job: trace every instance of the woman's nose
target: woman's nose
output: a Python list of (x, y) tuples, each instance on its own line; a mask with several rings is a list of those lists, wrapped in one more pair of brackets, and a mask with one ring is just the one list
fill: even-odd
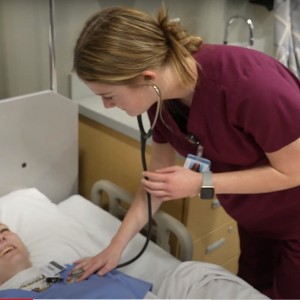
[(110, 100), (102, 100), (103, 102), (104, 107), (107, 108), (112, 108), (116, 106), (114, 102)]

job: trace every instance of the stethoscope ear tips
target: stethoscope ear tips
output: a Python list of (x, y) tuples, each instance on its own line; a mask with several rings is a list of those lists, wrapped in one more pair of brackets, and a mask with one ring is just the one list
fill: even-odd
[(151, 81), (153, 78), (149, 75), (144, 75), (144, 80), (147, 82)]

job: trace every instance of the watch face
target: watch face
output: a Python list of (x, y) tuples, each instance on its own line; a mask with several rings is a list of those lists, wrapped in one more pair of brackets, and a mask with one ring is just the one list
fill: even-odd
[(201, 193), (200, 196), (202, 199), (213, 199), (214, 197), (214, 188), (212, 187), (205, 187), (201, 189)]

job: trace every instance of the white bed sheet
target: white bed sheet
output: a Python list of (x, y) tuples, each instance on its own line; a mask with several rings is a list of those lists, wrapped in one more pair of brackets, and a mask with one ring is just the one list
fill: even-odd
[[(105, 211), (79, 195), (75, 195), (57, 204), (52, 203), (48, 198), (36, 189), (25, 189), (10, 193), (0, 198), (0, 222), (8, 225), (11, 229), (19, 234), (31, 253), (31, 259), (34, 266), (40, 266), (46, 264), (50, 259), (62, 263), (71, 263), (80, 257), (94, 255), (106, 246), (120, 225), (120, 221)], [(135, 262), (130, 265), (120, 269), (122, 272), (153, 283), (152, 293), (147, 293), (147, 298), (172, 299), (265, 299), (267, 298), (258, 292), (242, 280), (233, 274), (218, 266), (199, 262), (181, 262), (160, 248), (155, 243), (150, 242), (149, 246), (144, 254)], [(132, 258), (143, 246), (145, 239), (140, 233), (130, 242), (122, 258), (122, 262)]]
[[(171, 299), (269, 299), (257, 291), (244, 281), (230, 272), (216, 265), (207, 263), (195, 262), (181, 262), (176, 259), (160, 248), (155, 243), (150, 243), (149, 247), (143, 255), (134, 263), (121, 269), (125, 273), (154, 283), (152, 294), (148, 294), (148, 298)], [(116, 218), (104, 211), (99, 212), (91, 202), (86, 202), (80, 195), (75, 195), (64, 201), (57, 206), (71, 217), (82, 223), (90, 234), (95, 237), (101, 235), (97, 228), (105, 229), (105, 235), (101, 234), (103, 243), (108, 244), (110, 240), (120, 225), (120, 221)], [(142, 247), (145, 240), (144, 236), (138, 235), (128, 246), (122, 259), (125, 261), (131, 258)], [(99, 248), (94, 250), (99, 252)]]

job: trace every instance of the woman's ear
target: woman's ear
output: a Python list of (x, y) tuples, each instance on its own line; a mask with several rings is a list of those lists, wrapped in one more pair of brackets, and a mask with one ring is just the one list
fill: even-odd
[(142, 75), (144, 80), (150, 82), (148, 81), (153, 82), (154, 82), (156, 77), (156, 76), (155, 72), (148, 70), (144, 71), (143, 70)]

